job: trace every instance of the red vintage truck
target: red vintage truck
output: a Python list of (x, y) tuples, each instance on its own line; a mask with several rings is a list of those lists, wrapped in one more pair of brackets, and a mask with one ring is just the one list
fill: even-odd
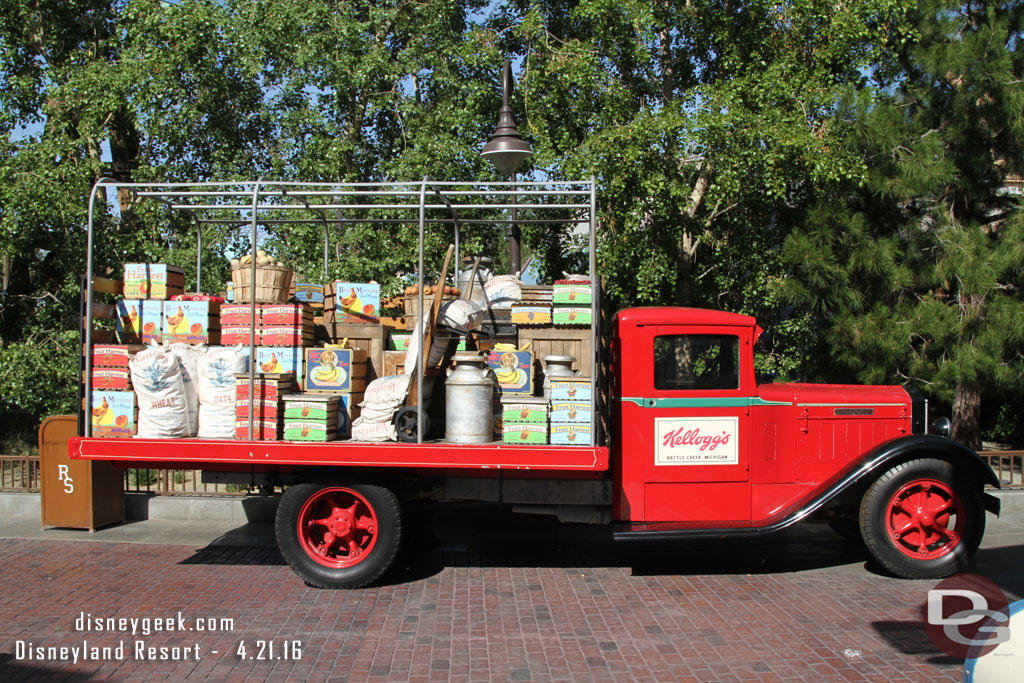
[[(762, 332), (752, 317), (718, 311), (668, 307), (625, 309), (614, 315), (607, 358), (592, 343), (592, 446), (459, 444), (417, 439), (417, 443), (299, 442), (241, 440), (92, 438), (88, 422), (69, 444), (70, 457), (111, 461), (127, 467), (202, 468), (205, 480), (286, 486), (278, 507), (275, 532), (283, 556), (306, 583), (323, 587), (360, 587), (377, 580), (394, 561), (407, 528), (402, 507), (411, 499), (493, 501), (575, 522), (613, 524), (614, 538), (622, 543), (695, 538), (742, 538), (775, 532), (802, 521), (826, 521), (841, 534), (863, 540), (872, 557), (889, 572), (907, 578), (937, 578), (954, 572), (967, 563), (982, 541), (986, 509), (998, 515), (999, 500), (983, 491), (1000, 483), (979, 455), (949, 438), (949, 420), (929, 421), (927, 401), (914, 389), (901, 387), (756, 383), (753, 348)], [(104, 179), (97, 183), (90, 200), (83, 347), (92, 345), (94, 212), (100, 190), (114, 189), (134, 202), (150, 199), (197, 219), (196, 291), (200, 290), (203, 227), (216, 222), (249, 227), (253, 254), (260, 238), (259, 229), (295, 223), (294, 215), (324, 228), (324, 273), (328, 272), (330, 227), (359, 221), (380, 225), (382, 233), (402, 223), (419, 227), (419, 274), (425, 272), (424, 243), (427, 227), (453, 232), (457, 264), (459, 240), (478, 226), (568, 225), (570, 236), (586, 227), (581, 254), (588, 260), (592, 286), (590, 341), (601, 339), (601, 290), (596, 281), (596, 181), (495, 183), (421, 182), (368, 184), (265, 182), (162, 185), (117, 183)], [(83, 353), (84, 397), (91, 394), (91, 353)]]
[(910, 578), (937, 578), (958, 570), (971, 558), (983, 537), (986, 509), (998, 514), (998, 501), (982, 489), (999, 481), (978, 454), (941, 434), (928, 433), (927, 400), (902, 386), (756, 384), (752, 349), (762, 331), (752, 317), (718, 311), (682, 308), (633, 308), (618, 312), (612, 325), (608, 445), (593, 447), (342, 442), (318, 444), (288, 442), (74, 438), (69, 445), (71, 458), (99, 459), (143, 467), (189, 466), (257, 482), (287, 485), (277, 511), (276, 532), (280, 550), (293, 569), (309, 584), (322, 587), (359, 587), (378, 579), (394, 561), (404, 535), (403, 502), (417, 498), (495, 501), (558, 515), (562, 520), (613, 524), (616, 541), (751, 537), (776, 531), (805, 520), (824, 520), (845, 535), (861, 537), (874, 560), (893, 574)]

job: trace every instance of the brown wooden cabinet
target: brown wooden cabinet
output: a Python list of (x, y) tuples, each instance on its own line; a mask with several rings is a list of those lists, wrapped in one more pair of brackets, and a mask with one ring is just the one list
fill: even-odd
[(122, 521), (124, 516), (123, 471), (106, 462), (70, 459), (68, 455), (68, 440), (77, 434), (77, 420), (75, 416), (53, 416), (44, 420), (39, 430), (40, 476), (43, 527), (64, 527), (94, 530), (99, 527)]

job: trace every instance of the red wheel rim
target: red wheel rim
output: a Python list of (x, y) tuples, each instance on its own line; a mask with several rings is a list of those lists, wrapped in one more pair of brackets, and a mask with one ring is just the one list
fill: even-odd
[(362, 562), (371, 552), (377, 540), (379, 525), (373, 508), (362, 495), (352, 489), (341, 487), (329, 487), (319, 491), (308, 499), (299, 512), (297, 526), (298, 536), (301, 546), (310, 557), (320, 564), (332, 568), (347, 568)]
[(961, 541), (966, 519), (963, 505), (950, 486), (934, 479), (919, 479), (906, 484), (893, 495), (888, 504), (886, 514), (886, 530), (895, 547), (907, 556), (920, 560), (931, 560), (944, 556), (953, 550)]

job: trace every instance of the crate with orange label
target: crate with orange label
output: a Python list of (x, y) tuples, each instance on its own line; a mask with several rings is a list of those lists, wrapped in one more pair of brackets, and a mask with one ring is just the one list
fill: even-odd
[(167, 300), (178, 294), (184, 294), (185, 280), (184, 269), (169, 264), (128, 263), (124, 267), (124, 278), (123, 291), (126, 299), (148, 299)]
[(220, 344), (220, 320), (219, 315), (220, 303), (216, 301), (190, 301), (181, 300), (164, 302), (163, 341), (193, 344)]
[(163, 319), (162, 315), (164, 302), (159, 300), (133, 299), (123, 299), (116, 302), (117, 315), (115, 321), (115, 331), (117, 338), (121, 343), (130, 344), (140, 344), (161, 343), (163, 339)]

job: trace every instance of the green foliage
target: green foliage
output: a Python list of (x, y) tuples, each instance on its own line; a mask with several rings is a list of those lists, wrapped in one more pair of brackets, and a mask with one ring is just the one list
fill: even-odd
[(1024, 220), (1015, 197), (1006, 192), (1007, 180), (1024, 172), (1024, 122), (1022, 118), (1024, 64), (1015, 51), (1021, 28), (1021, 3), (991, 3), (976, 7), (924, 2), (912, 15), (914, 29), (896, 51), (896, 56), (879, 74), (887, 91), (869, 102), (848, 99), (836, 117), (847, 149), (864, 160), (867, 171), (859, 182), (838, 182), (816, 198), (806, 226), (788, 237), (782, 254), (796, 276), (786, 282), (789, 299), (819, 315), (830, 336), (833, 357), (865, 382), (910, 381), (954, 408), (954, 434), (971, 445), (980, 446), (983, 397), (1021, 396), (1024, 346), (1024, 302), (1020, 294), (1024, 267)]
[[(518, 77), (512, 105), (536, 153), (520, 172), (535, 179), (597, 178), (599, 222), (598, 263), (613, 307), (641, 304), (698, 305), (753, 314), (768, 329), (756, 363), (761, 374), (794, 379), (912, 380), (950, 404), (970, 386), (1019, 396), (1019, 282), (1024, 250), (1016, 201), (1000, 191), (1008, 174), (1020, 171), (1022, 107), (1019, 2), (960, 7), (902, 0), (745, 2), (638, 0), (371, 1), (241, 0), (0, 1), (0, 251), (4, 278), (0, 294), (0, 375), (13, 378), (6, 405), (40, 414), (67, 409), (78, 320), (78, 278), (85, 268), (86, 219), (91, 187), (99, 177), (161, 182), (241, 179), (369, 182), (498, 178), (478, 153), (498, 117), (501, 58), (513, 57)], [(116, 274), (127, 261), (165, 261), (185, 266), (188, 286), (215, 292), (228, 277), (228, 257), (247, 250), (248, 227), (204, 224), (202, 272), (197, 274), (195, 224), (160, 205), (99, 192), (95, 255), (98, 272)], [(324, 215), (329, 224), (329, 264), (323, 265), (323, 224), (264, 226), (262, 246), (295, 267), (303, 281), (376, 279), (392, 294), (418, 269), (416, 225), (376, 225)], [(524, 246), (546, 279), (583, 270), (588, 256), (569, 226), (523, 225)], [(463, 252), (504, 257), (505, 227), (470, 224), (463, 233)], [(451, 237), (438, 229), (426, 240), (426, 262), (435, 270)], [(385, 208), (364, 215), (393, 218)]]
[(16, 409), (28, 412), (37, 417), (60, 414), (74, 414), (76, 410), (76, 389), (78, 381), (78, 338), (73, 332), (48, 336), (38, 335), (21, 342), (0, 343), (0, 386), (4, 386), (4, 392), (0, 399), (0, 414)]

